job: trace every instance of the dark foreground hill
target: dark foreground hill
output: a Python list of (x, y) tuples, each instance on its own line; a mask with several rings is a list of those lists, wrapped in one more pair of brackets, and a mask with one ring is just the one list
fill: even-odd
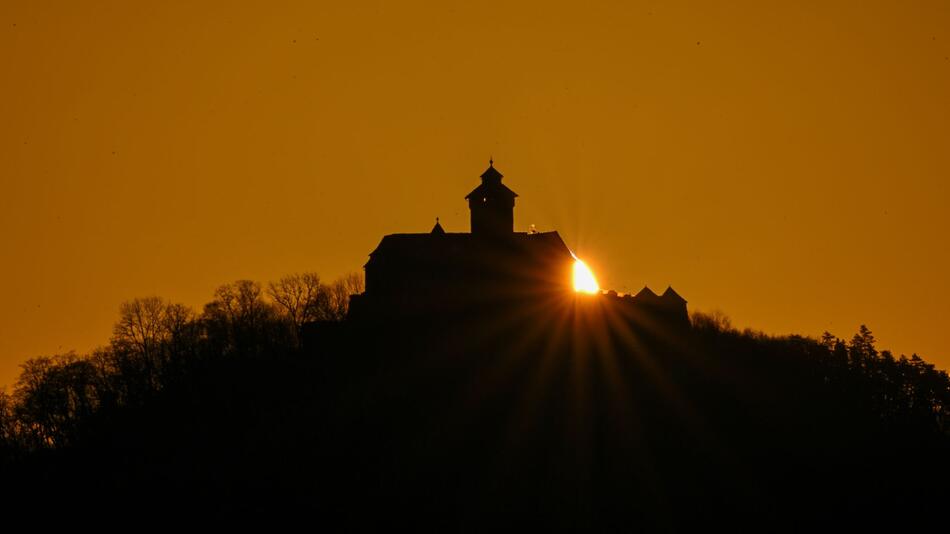
[(736, 528), (815, 530), (924, 526), (945, 523), (950, 454), (944, 420), (950, 400), (947, 377), (919, 359), (896, 358), (876, 350), (866, 329), (849, 342), (739, 333), (710, 318), (697, 315), (692, 327), (672, 327), (619, 313), (599, 299), (571, 299), (359, 324), (322, 322), (305, 329), (300, 349), (273, 336), (253, 350), (222, 350), (206, 332), (190, 350), (192, 360), (144, 400), (119, 402), (90, 411), (60, 445), (10, 449), (3, 469), (4, 502), (19, 514), (50, 510), (89, 522), (200, 515), (231, 520), (305, 518), (314, 529), (390, 529), (400, 526), (446, 530), (496, 530), (500, 528), (689, 531), (720, 524)]

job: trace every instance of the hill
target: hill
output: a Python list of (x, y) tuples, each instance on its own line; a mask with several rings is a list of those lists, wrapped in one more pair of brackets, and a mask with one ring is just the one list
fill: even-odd
[(4, 501), (20, 512), (54, 509), (80, 517), (94, 508), (108, 519), (201, 516), (221, 518), (319, 518), (319, 525), (378, 529), (404, 525), (427, 529), (482, 530), (516, 526), (531, 528), (685, 531), (717, 524), (773, 530), (911, 526), (939, 518), (950, 467), (946, 417), (950, 399), (949, 377), (917, 357), (897, 358), (876, 348), (872, 333), (864, 327), (850, 340), (737, 332), (722, 317), (694, 314), (689, 325), (672, 326), (626, 315), (604, 299), (577, 295), (549, 301), (504, 303), (435, 316), (410, 316), (382, 321), (309, 320), (297, 323), (248, 287), (231, 286), (195, 317), (158, 299), (154, 335), (119, 327), (111, 344), (88, 356), (66, 355), (30, 360), (13, 394), (1, 397)]

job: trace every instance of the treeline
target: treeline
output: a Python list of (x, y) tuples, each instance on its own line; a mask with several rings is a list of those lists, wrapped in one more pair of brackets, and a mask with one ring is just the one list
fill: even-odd
[(747, 530), (911, 527), (942, 514), (950, 468), (950, 377), (915, 355), (897, 357), (881, 349), (866, 326), (849, 338), (778, 336), (734, 329), (722, 314), (692, 313), (690, 326), (671, 325), (612, 306), (610, 299), (560, 299), (419, 316), (395, 313), (379, 321), (345, 321), (349, 294), (362, 292), (362, 280), (355, 274), (326, 285), (313, 273), (289, 276), (264, 286), (247, 280), (221, 286), (200, 312), (153, 297), (123, 303), (109, 344), (86, 355), (68, 354), (28, 360), (12, 393), (0, 396), (0, 501), (44, 513), (53, 508), (81, 514), (105, 502), (116, 519), (195, 513), (220, 517), (318, 517), (327, 525), (344, 522), (349, 530), (382, 529), (405, 523), (441, 530), (488, 530), (501, 524), (583, 530), (693, 531), (723, 522)]
[(26, 360), (12, 393), (0, 390), (0, 463), (12, 461), (26, 453), (47, 449), (62, 449), (78, 443), (101, 427), (100, 423), (121, 410), (143, 406), (159, 392), (188, 385), (195, 375), (224, 361), (254, 360), (292, 354), (300, 349), (302, 325), (318, 322), (340, 322), (346, 317), (350, 295), (363, 291), (363, 279), (358, 273), (346, 275), (330, 283), (323, 283), (317, 273), (308, 272), (286, 276), (265, 286), (251, 280), (241, 280), (217, 287), (211, 301), (198, 313), (189, 307), (154, 296), (133, 299), (120, 305), (119, 316), (108, 344), (84, 355), (72, 352)]
[[(190, 376), (224, 361), (255, 361), (300, 353), (304, 325), (320, 322), (340, 322), (346, 318), (349, 295), (362, 292), (362, 278), (355, 273), (325, 285), (315, 272), (290, 275), (265, 285), (244, 279), (217, 287), (212, 300), (198, 313), (186, 306), (155, 297), (138, 298), (121, 304), (109, 344), (83, 356), (72, 352), (27, 360), (11, 394), (0, 389), (0, 451), (6, 459), (29, 451), (67, 447), (84, 437), (96, 415), (145, 404), (155, 393), (189, 383)], [(742, 346), (763, 359), (754, 363), (787, 370), (792, 380), (804, 370), (810, 380), (817, 379), (848, 408), (872, 415), (877, 423), (893, 429), (909, 428), (944, 434), (950, 431), (950, 377), (917, 355), (895, 357), (889, 350), (878, 351), (873, 333), (864, 325), (848, 341), (826, 332), (818, 339), (799, 336), (771, 336), (750, 330), (737, 331), (722, 314), (692, 313), (692, 330), (710, 353)], [(785, 356), (785, 363), (774, 360), (777, 353)]]
[[(885, 431), (911, 430), (950, 436), (950, 379), (946, 370), (940, 370), (917, 355), (895, 357), (889, 350), (877, 350), (875, 337), (867, 325), (860, 325), (859, 330), (848, 341), (826, 331), (817, 339), (800, 336), (771, 336), (748, 329), (741, 332), (731, 326), (729, 319), (720, 313), (694, 313), (691, 317), (694, 332), (705, 339), (707, 348), (744, 346), (759, 357), (767, 358), (765, 362), (779, 371), (786, 370), (791, 380), (818, 381), (845, 409), (866, 414)], [(784, 354), (784, 360), (773, 357)]]

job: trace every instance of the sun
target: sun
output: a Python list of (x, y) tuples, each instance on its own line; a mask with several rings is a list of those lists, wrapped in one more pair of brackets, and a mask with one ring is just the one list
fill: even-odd
[(575, 262), (573, 268), (573, 282), (575, 292), (580, 292), (592, 294), (597, 294), (600, 290), (599, 285), (589, 267), (581, 260), (575, 256)]

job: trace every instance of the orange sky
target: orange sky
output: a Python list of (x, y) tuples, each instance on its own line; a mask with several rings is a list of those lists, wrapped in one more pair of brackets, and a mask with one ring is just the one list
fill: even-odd
[(0, 384), (11, 384), (25, 358), (73, 349), (83, 352), (107, 341), (121, 301), (154, 294), (197, 307), (209, 300), (216, 285), (242, 278), (266, 281), (296, 271), (315, 270), (328, 278), (359, 269), (384, 233), (428, 231), (438, 215), (447, 231), (468, 231), (466, 195), (492, 156), (518, 195), (515, 228), (555, 229), (596, 272), (602, 286), (628, 291), (671, 284), (697, 309), (722, 309), (738, 324), (776, 333), (820, 334), (825, 329), (847, 338), (866, 322), (886, 347), (950, 367), (945, 304), (950, 298), (950, 214), (950, 2), (880, 2), (706, 2), (455, 2), (260, 2), (66, 2), (7, 0), (0, 4), (0, 245), (6, 305), (0, 308)]

